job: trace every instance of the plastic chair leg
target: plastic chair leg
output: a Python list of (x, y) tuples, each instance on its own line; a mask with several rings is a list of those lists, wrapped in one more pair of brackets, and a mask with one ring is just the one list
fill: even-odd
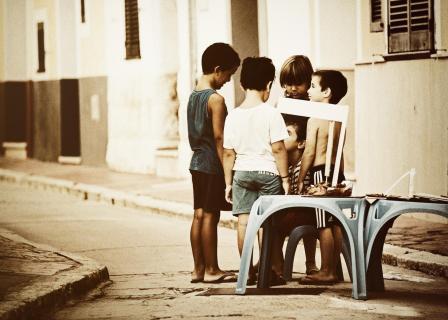
[(317, 230), (314, 226), (308, 225), (298, 226), (290, 233), (286, 248), (285, 255), (283, 273), (283, 277), (288, 281), (292, 280), (292, 275), (293, 265), (296, 249), (299, 242), (305, 235), (311, 235), (317, 238), (318, 236)]
[(259, 261), (259, 271), (258, 275), (257, 288), (269, 288), (270, 282), (271, 270), (272, 264), (271, 260), (272, 238), (274, 236), (272, 230), (272, 216), (263, 223), (263, 234), (261, 250)]
[(383, 292), (385, 290), (383, 274), (382, 263), (382, 255), (384, 243), (389, 227), (384, 227), (377, 236), (372, 249), (369, 266), (368, 266), (366, 275), (367, 289), (371, 291)]
[[(344, 240), (342, 244), (342, 252), (347, 268), (351, 282), (353, 282), (352, 273), (352, 269), (351, 258), (350, 254), (349, 247), (347, 244), (347, 242), (344, 237)], [(341, 274), (342, 272), (342, 265), (341, 267)], [(342, 280), (343, 282), (343, 277), (339, 280)]]

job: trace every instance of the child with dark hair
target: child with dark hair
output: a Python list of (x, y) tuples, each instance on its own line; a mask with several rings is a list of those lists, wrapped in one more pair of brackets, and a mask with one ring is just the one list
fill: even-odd
[(194, 262), (194, 269), (191, 276), (191, 283), (199, 282), (214, 283), (236, 281), (235, 274), (219, 270), (217, 254), (217, 226), (220, 216), (220, 211), (224, 209), (226, 203), (224, 197), (225, 186), (222, 163), (223, 149), (223, 134), (225, 118), (227, 114), (227, 110), (224, 99), (216, 90), (220, 88), (229, 81), (239, 66), (240, 62), (239, 56), (230, 45), (223, 43), (214, 43), (205, 50), (202, 56), (202, 63), (203, 73), (190, 96), (187, 108), (188, 138), (193, 153), (189, 167), (192, 177), (194, 204), (194, 215), (191, 227), (190, 238)]
[[(318, 229), (321, 253), (321, 270), (315, 274), (308, 275), (298, 281), (303, 284), (333, 284), (337, 279), (336, 269), (340, 256), (342, 244), (342, 232), (340, 227), (329, 213), (317, 208), (316, 213), (316, 224)], [(324, 183), (326, 157), (328, 140), (329, 126), (328, 120), (309, 118), (307, 126), (306, 144), (302, 160), (302, 168), (299, 175), (298, 184), (299, 192), (304, 191), (304, 179), (309, 171), (311, 174), (311, 180), (312, 184)], [(308, 93), (310, 101), (329, 103), (336, 104), (344, 97), (347, 91), (347, 81), (341, 72), (332, 70), (321, 70), (313, 73), (310, 87)], [(331, 159), (330, 181), (333, 174), (338, 174), (338, 182), (344, 181), (343, 166), (342, 162), (340, 172), (334, 173), (334, 165), (336, 158), (336, 152), (339, 141), (341, 126), (339, 122), (335, 122), (333, 140), (329, 142), (333, 144)]]
[[(288, 135), (284, 121), (277, 109), (266, 103), (269, 97), (272, 83), (275, 77), (275, 68), (270, 58), (261, 57), (255, 58), (250, 57), (243, 60), (241, 75), (241, 85), (245, 91), (246, 95), (241, 105), (230, 112), (226, 120), (224, 131), (224, 170), (226, 186), (226, 201), (233, 203), (232, 210), (234, 215), (238, 217), (237, 237), (239, 252), (241, 256), (250, 211), (253, 204), (260, 195), (275, 195), (288, 193), (289, 187), (289, 182), (287, 154), (284, 142)], [(255, 270), (251, 262), (249, 270), (249, 283), (253, 283), (255, 278)]]

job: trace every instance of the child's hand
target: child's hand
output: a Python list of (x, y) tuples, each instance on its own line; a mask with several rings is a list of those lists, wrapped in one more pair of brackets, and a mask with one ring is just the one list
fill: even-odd
[(290, 185), (289, 178), (285, 179), (282, 179), (282, 186), (285, 192), (284, 194), (286, 195), (289, 194)]
[(227, 202), (232, 204), (233, 203), (232, 198), (231, 192), (232, 188), (232, 186), (231, 185), (227, 185), (225, 191), (225, 199)]

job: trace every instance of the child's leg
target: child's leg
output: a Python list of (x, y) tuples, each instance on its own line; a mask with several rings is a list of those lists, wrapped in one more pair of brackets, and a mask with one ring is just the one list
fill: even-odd
[[(249, 217), (249, 213), (242, 213), (238, 215), (237, 237), (238, 247), (238, 248), (240, 256), (241, 257), (243, 249), (244, 244), (244, 240), (247, 226)], [(251, 260), (249, 268), (249, 278), (254, 278), (256, 273), (255, 268), (254, 270), (252, 257), (251, 255)]]
[(304, 247), (306, 259), (306, 274), (312, 274), (318, 272), (319, 268), (318, 270), (315, 259), (316, 247), (317, 239), (313, 236), (307, 235), (303, 237)]
[(338, 279), (334, 276), (335, 272), (332, 271), (336, 268), (333, 266), (334, 262), (334, 239), (332, 229), (331, 227), (327, 227), (319, 229), (319, 236), (321, 255), (321, 266), (320, 270), (316, 273), (305, 277), (300, 279), (298, 283), (307, 284), (311, 284), (326, 283), (330, 284), (334, 283)]
[(334, 250), (334, 241), (332, 231), (333, 230), (329, 227), (319, 229), (319, 236), (321, 255), (321, 267), (320, 271), (315, 275), (328, 278), (332, 277), (333, 264), (334, 256), (333, 254)]
[(202, 281), (204, 277), (205, 267), (205, 263), (203, 254), (202, 249), (202, 236), (201, 238), (203, 219), (203, 212), (202, 208), (194, 210), (194, 215), (191, 227), (190, 234), (190, 239), (192, 250), (193, 257), (194, 261), (194, 269), (192, 273), (192, 282)]
[(283, 275), (284, 258), (283, 253), (283, 245), (285, 240), (285, 236), (276, 230), (274, 229), (273, 231), (278, 233), (276, 236), (272, 237), (271, 259), (272, 263), (272, 270), (278, 275)]
[(334, 241), (334, 247), (333, 268), (333, 275), (337, 280), (337, 266), (340, 260), (340, 253), (341, 255), (343, 237), (342, 230), (339, 224), (335, 224), (332, 226), (332, 230)]
[(204, 282), (214, 282), (218, 283), (223, 282), (233, 282), (237, 280), (233, 272), (226, 272), (220, 269), (218, 264), (217, 249), (218, 244), (217, 231), (217, 225), (220, 217), (219, 213), (212, 213), (204, 211), (203, 216), (202, 227), (201, 231), (202, 249), (204, 260), (205, 270), (203, 278)]
[(205, 267), (205, 274), (215, 274), (220, 271), (218, 266), (217, 249), (217, 245), (218, 241), (217, 236), (217, 225), (220, 217), (219, 213), (215, 213), (203, 212), (202, 226), (201, 233), (202, 247), (202, 251), (204, 259)]

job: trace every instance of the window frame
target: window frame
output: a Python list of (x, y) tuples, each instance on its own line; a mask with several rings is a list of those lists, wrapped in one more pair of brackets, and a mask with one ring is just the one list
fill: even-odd
[[(386, 0), (386, 10), (387, 26), (385, 34), (387, 46), (387, 53), (383, 56), (387, 60), (393, 60), (416, 59), (429, 58), (435, 51), (435, 36), (434, 32), (435, 28), (434, 9), (434, 0), (420, 0), (422, 3), (426, 1), (428, 5), (427, 8), (427, 19), (422, 23), (427, 25), (427, 29), (416, 29), (412, 30), (413, 26), (412, 20), (422, 19), (417, 15), (424, 10), (418, 9), (413, 10), (411, 6), (418, 6), (419, 3), (411, 3), (411, 0)], [(399, 5), (398, 1), (406, 2), (406, 14), (403, 10), (392, 13), (391, 5), (391, 1), (397, 2), (395, 8), (403, 7), (404, 5)], [(404, 32), (391, 32), (392, 28), (399, 29), (408, 29)], [(403, 17), (392, 21), (391, 16), (393, 14)], [(427, 46), (424, 48), (416, 48), (419, 46)], [(396, 25), (391, 27), (391, 23), (396, 23)], [(404, 25), (403, 21), (406, 21), (406, 25)]]

